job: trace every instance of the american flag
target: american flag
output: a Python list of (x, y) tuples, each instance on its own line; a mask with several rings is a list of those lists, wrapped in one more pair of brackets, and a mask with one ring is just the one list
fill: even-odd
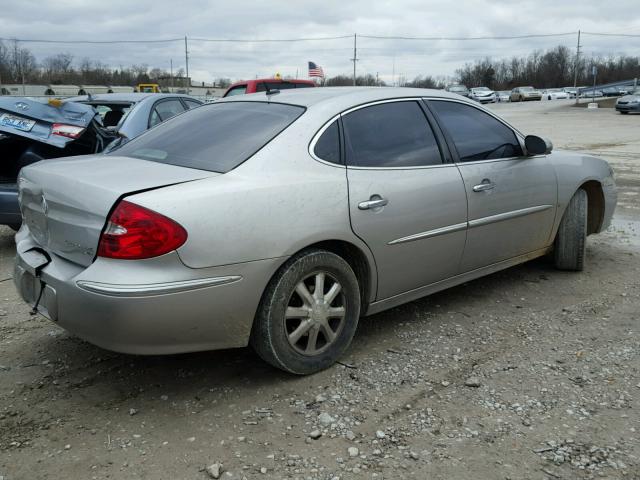
[(308, 64), (308, 73), (309, 77), (317, 77), (324, 78), (324, 73), (322, 67), (318, 65), (313, 62), (309, 61)]

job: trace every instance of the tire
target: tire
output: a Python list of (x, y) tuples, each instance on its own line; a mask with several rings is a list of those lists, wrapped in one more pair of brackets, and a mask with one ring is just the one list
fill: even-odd
[[(348, 348), (355, 333), (360, 313), (360, 291), (356, 276), (347, 262), (336, 254), (321, 249), (310, 249), (302, 252), (288, 260), (278, 271), (265, 290), (255, 318), (250, 341), (253, 348), (262, 359), (278, 368), (294, 374), (303, 375), (311, 374), (329, 368)], [(322, 275), (324, 288), (320, 300), (315, 293), (319, 275)], [(336, 283), (339, 287), (338, 292), (332, 295)], [(335, 337), (331, 340), (328, 328)]]
[(554, 244), (554, 253), (555, 267), (561, 270), (578, 271), (583, 271), (586, 245), (588, 204), (588, 198), (585, 190), (579, 189), (571, 199), (565, 211), (558, 230)]
[(620, 113), (624, 115), (628, 114), (628, 111), (620, 111)]

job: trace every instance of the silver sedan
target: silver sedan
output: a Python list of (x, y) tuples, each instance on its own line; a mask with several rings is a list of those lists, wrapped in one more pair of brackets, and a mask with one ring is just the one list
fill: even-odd
[(551, 142), (535, 136), (526, 136), (478, 104), (447, 92), (417, 89), (339, 87), (263, 93), (226, 99), (179, 115), (111, 152), (109, 161), (94, 155), (42, 162), (23, 169), (19, 180), (23, 226), (16, 236), (15, 284), (26, 302), (70, 332), (106, 349), (139, 354), (163, 354), (251, 345), (268, 362), (291, 373), (309, 374), (329, 366), (345, 352), (356, 330), (358, 319), (546, 254), (552, 254), (558, 269), (581, 271), (585, 260), (585, 236), (607, 229), (617, 201), (612, 170), (606, 162), (590, 155), (552, 150)]

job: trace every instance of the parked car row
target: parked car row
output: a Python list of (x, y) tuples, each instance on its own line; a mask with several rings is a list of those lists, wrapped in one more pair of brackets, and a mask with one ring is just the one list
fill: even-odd
[(544, 100), (551, 100), (574, 99), (578, 96), (581, 98), (621, 96), (628, 94), (632, 88), (628, 87), (608, 87), (601, 89), (589, 89), (589, 87), (574, 87), (552, 88), (539, 90), (529, 86), (517, 87), (509, 91), (494, 91), (486, 87), (476, 87), (469, 89), (464, 85), (460, 84), (451, 84), (444, 89), (449, 92), (458, 94), (476, 101), (480, 103), (513, 102)]
[(65, 100), (53, 99), (43, 102), (23, 97), (0, 97), (0, 149), (2, 156), (0, 167), (0, 223), (16, 229), (20, 226), (21, 218), (18, 203), (17, 177), (21, 168), (44, 159), (106, 152), (136, 137), (145, 131), (176, 115), (201, 105), (201, 101), (190, 96), (177, 94), (113, 93), (74, 97)]

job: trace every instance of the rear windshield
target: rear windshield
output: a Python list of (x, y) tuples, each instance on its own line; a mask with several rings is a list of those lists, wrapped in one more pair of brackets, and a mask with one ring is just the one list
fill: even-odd
[(229, 171), (245, 161), (286, 128), (304, 112), (304, 107), (276, 103), (258, 102), (231, 102), (209, 104), (187, 112), (157, 126), (109, 154), (136, 158), (191, 168), (224, 173)]

